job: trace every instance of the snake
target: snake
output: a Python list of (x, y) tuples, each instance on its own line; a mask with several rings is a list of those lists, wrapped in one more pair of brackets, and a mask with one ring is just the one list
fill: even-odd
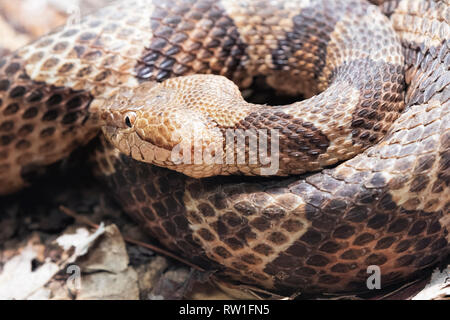
[[(449, 254), (450, 108), (450, 2), (446, 0), (214, 0), (143, 0), (139, 1), (119, 1), (82, 19), (80, 24), (63, 27), (0, 59), (0, 195), (12, 194), (30, 185), (32, 177), (49, 165), (68, 157), (74, 150), (100, 137), (91, 155), (96, 171), (126, 213), (165, 248), (183, 257), (227, 283), (243, 284), (281, 294), (308, 293), (338, 293), (367, 291), (368, 269), (379, 267), (383, 288), (406, 280), (444, 260)], [(304, 97), (291, 104), (274, 106), (246, 102), (241, 93), (259, 79), (278, 93)], [(249, 141), (268, 139), (266, 157), (257, 157)], [(269, 154), (277, 160), (275, 174), (267, 170)], [(198, 154), (211, 156), (213, 161), (194, 161)], [(225, 141), (231, 131), (231, 143)]]

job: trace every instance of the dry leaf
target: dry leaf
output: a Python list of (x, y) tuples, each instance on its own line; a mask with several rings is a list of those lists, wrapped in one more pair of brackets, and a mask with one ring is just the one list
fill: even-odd
[(0, 276), (0, 300), (22, 300), (30, 298), (57, 274), (60, 269), (58, 265), (49, 261), (34, 271), (32, 269), (32, 262), (38, 255), (37, 251), (30, 243), (19, 255), (14, 257), (6, 263)]
[(112, 225), (107, 227), (106, 228), (101, 241), (97, 242), (87, 255), (78, 261), (77, 265), (80, 267), (83, 273), (89, 273), (101, 271), (104, 271), (112, 273), (119, 273), (126, 270), (129, 264), (129, 259), (124, 240), (117, 226)]
[(81, 278), (80, 289), (76, 295), (76, 300), (135, 300), (139, 299), (139, 294), (138, 277), (137, 273), (132, 267), (128, 267), (129, 259), (126, 249), (125, 243), (119, 229), (114, 225), (106, 227), (104, 235), (98, 243), (92, 247), (89, 253), (79, 261), (79, 266), (84, 275)]
[(68, 251), (72, 248), (75, 249), (73, 254), (67, 263), (72, 263), (79, 257), (85, 255), (88, 251), (90, 247), (95, 241), (100, 236), (105, 233), (105, 228), (102, 223), (95, 233), (91, 234), (87, 229), (83, 228), (78, 228), (75, 234), (65, 234), (59, 237), (55, 242), (62, 248), (66, 251)]
[[(16, 249), (20, 253), (14, 256), (6, 262), (0, 275), (0, 299), (5, 300), (16, 299), (14, 300), (35, 299), (48, 299), (51, 295), (46, 286), (55, 276), (69, 264), (74, 262), (81, 256), (85, 255), (94, 242), (105, 232), (105, 228), (102, 226), (92, 234), (87, 229), (78, 229), (76, 234), (65, 234), (59, 237), (56, 242), (63, 250), (60, 261), (52, 261), (48, 258), (46, 259), (42, 257), (43, 249), (46, 245), (41, 242), (39, 237), (31, 237), (25, 247)], [(33, 267), (33, 261), (44, 261), (44, 263), (35, 269)]]
[(102, 272), (84, 276), (82, 277), (81, 288), (76, 297), (77, 300), (139, 300), (139, 291), (137, 274), (135, 270), (131, 267), (118, 274), (113, 274), (106, 272)]
[(441, 272), (437, 268), (433, 273), (430, 282), (422, 291), (412, 298), (412, 300), (428, 300), (449, 299), (450, 295), (450, 265), (446, 269)]

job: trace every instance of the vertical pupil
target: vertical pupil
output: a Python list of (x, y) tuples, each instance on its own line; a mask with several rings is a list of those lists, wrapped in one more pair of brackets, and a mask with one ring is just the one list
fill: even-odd
[(127, 126), (131, 128), (132, 126), (131, 122), (129, 117), (127, 116), (125, 120)]

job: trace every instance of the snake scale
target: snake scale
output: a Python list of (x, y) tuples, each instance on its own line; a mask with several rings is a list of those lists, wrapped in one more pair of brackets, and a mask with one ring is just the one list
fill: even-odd
[[(283, 294), (366, 291), (367, 268), (372, 265), (381, 267), (383, 287), (406, 279), (440, 261), (449, 254), (450, 108), (450, 4), (448, 0), (372, 0), (372, 4), (362, 0), (241, 0), (122, 1), (83, 19), (80, 25), (60, 29), (15, 52), (0, 59), (0, 194), (11, 194), (29, 185), (28, 175), (63, 158), (98, 135), (102, 125), (105, 139), (94, 153), (98, 171), (126, 212), (165, 247), (215, 274), (220, 280), (243, 283)], [(246, 177), (238, 175), (261, 175), (261, 165), (227, 166), (189, 164), (180, 166), (168, 161), (168, 151), (194, 130), (216, 138), (224, 135), (224, 129), (249, 129), (254, 128), (277, 129), (280, 133), (280, 175), (289, 177)], [(308, 99), (289, 105), (273, 107), (249, 104), (242, 99), (238, 88), (221, 76), (227, 77), (242, 89), (248, 87), (257, 76), (279, 92), (304, 96)], [(176, 139), (171, 136), (170, 130), (179, 131)], [(243, 150), (245, 160), (250, 157), (248, 150)]]

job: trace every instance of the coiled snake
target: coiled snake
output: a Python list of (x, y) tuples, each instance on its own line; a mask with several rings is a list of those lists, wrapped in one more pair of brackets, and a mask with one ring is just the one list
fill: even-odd
[[(104, 142), (95, 154), (99, 170), (126, 212), (132, 215), (146, 230), (169, 249), (180, 254), (224, 280), (245, 283), (281, 293), (306, 292), (337, 292), (366, 290), (367, 268), (373, 264), (381, 268), (383, 286), (405, 279), (449, 255), (450, 74), (449, 1), (417, 0), (373, 1), (377, 6), (361, 0), (292, 1), (288, 0), (177, 0), (122, 2), (83, 19), (80, 26), (60, 29), (0, 60), (0, 194), (14, 193), (27, 185), (27, 175), (64, 157), (99, 134), (100, 126), (111, 144)], [(230, 174), (265, 175), (261, 160), (250, 163), (251, 149), (231, 150), (223, 141), (228, 130), (254, 133), (253, 128), (279, 133), (279, 174), (287, 178), (253, 178), (226, 176)], [(270, 107), (245, 103), (237, 89), (226, 77), (245, 89), (258, 75), (279, 92), (304, 95), (308, 99), (286, 106)], [(202, 136), (200, 151), (214, 150), (213, 155), (232, 150), (232, 159), (243, 158), (243, 164), (191, 162), (176, 163), (171, 157), (174, 147), (191, 141), (191, 132)], [(323, 170), (300, 177), (305, 172)], [(188, 156), (196, 156), (190, 148)]]

